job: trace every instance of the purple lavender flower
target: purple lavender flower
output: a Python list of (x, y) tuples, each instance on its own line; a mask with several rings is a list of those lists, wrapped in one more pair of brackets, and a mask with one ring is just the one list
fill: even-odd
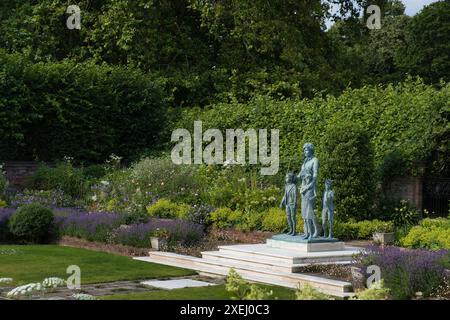
[(450, 258), (450, 250), (445, 250), (433, 251), (408, 249), (391, 246), (386, 247), (372, 246), (368, 246), (360, 261), (363, 266), (363, 270), (370, 265), (376, 265), (380, 267), (381, 271), (381, 275), (384, 280), (387, 287), (391, 289), (394, 298), (401, 299), (406, 299), (415, 296), (416, 292), (421, 292), (426, 296), (430, 296), (433, 290), (441, 284), (445, 277), (445, 262), (448, 263)]
[(5, 224), (6, 224), (9, 219), (11, 216), (16, 210), (17, 209), (7, 208), (0, 208), (0, 225)]
[(155, 219), (150, 219), (149, 223), (141, 224), (136, 224), (125, 227), (122, 226), (114, 230), (111, 237), (110, 242), (120, 244), (138, 247), (151, 247), (150, 240), (151, 234), (158, 229), (167, 231), (169, 235), (169, 241), (180, 242), (186, 245), (189, 245), (200, 239), (203, 235), (203, 227), (198, 224), (183, 220)]
[(6, 241), (8, 237), (8, 231), (7, 224), (10, 218), (15, 211), (15, 209), (7, 208), (0, 208), (0, 241)]
[(105, 242), (109, 232), (120, 225), (122, 217), (119, 214), (98, 212), (97, 213), (77, 212), (64, 216), (56, 216), (56, 222), (59, 228), (61, 234), (66, 235), (73, 236), (86, 239), (90, 241), (98, 241)]

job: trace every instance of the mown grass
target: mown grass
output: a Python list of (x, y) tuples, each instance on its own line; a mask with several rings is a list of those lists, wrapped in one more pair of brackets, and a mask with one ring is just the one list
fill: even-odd
[(26, 246), (8, 245), (0, 245), (0, 278), (13, 278), (15, 281), (7, 286), (19, 285), (34, 282), (39, 282), (48, 277), (58, 277), (66, 279), (71, 275), (66, 273), (67, 268), (72, 265), (76, 265), (80, 267), (81, 271), (81, 284), (87, 284), (109, 282), (117, 281), (176, 277), (192, 275), (196, 273), (189, 270), (134, 260), (132, 258), (108, 253), (75, 248), (65, 247), (54, 245), (30, 245)]

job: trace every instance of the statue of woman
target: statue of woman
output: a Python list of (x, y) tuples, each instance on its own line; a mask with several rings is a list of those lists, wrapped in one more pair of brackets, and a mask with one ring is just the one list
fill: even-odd
[(304, 238), (309, 240), (317, 237), (319, 232), (316, 218), (314, 210), (315, 206), (315, 201), (317, 196), (316, 191), (316, 186), (319, 168), (319, 160), (314, 155), (314, 146), (310, 143), (306, 143), (303, 148), (305, 158), (300, 172), (297, 178), (302, 181), (300, 190), (301, 198), (301, 209), (302, 217), (304, 220), (304, 229), (305, 233)]

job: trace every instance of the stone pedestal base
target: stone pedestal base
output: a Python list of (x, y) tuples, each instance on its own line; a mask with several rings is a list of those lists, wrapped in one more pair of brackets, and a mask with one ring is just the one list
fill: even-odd
[(345, 250), (345, 243), (338, 240), (339, 239), (321, 238), (317, 238), (309, 240), (303, 239), (302, 235), (292, 236), (284, 234), (280, 235), (277, 235), (273, 237), (266, 242), (269, 247), (293, 250), (301, 252), (317, 252), (334, 251), (338, 251)]

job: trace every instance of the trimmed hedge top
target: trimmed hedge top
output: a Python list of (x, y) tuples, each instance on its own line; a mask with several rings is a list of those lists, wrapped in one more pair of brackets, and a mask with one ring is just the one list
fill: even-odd
[(40, 63), (34, 64), (19, 55), (9, 55), (0, 49), (0, 137), (0, 160), (38, 159), (42, 161), (54, 161), (69, 155), (79, 161), (92, 162), (102, 162), (113, 153), (128, 158), (138, 155), (144, 150), (157, 148), (160, 144), (165, 122), (167, 106), (163, 91), (151, 77), (139, 71), (125, 68), (91, 64), (79, 64), (67, 61), (58, 63)]

